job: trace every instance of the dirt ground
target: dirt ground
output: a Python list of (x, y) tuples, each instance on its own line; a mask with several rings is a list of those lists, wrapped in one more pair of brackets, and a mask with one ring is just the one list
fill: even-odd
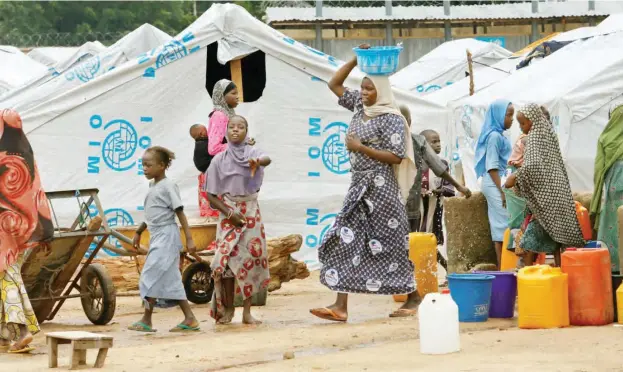
[[(36, 351), (29, 355), (12, 355), (0, 352), (0, 371), (41, 371), (47, 369), (47, 353), (44, 334), (53, 331), (80, 330), (104, 333), (114, 336), (114, 348), (110, 350), (103, 371), (133, 371), (147, 368), (152, 371), (433, 371), (526, 371), (623, 371), (623, 328), (615, 326), (574, 328), (536, 331), (518, 330), (513, 320), (494, 320), (478, 324), (462, 324), (462, 352), (441, 356), (426, 356), (419, 353), (417, 318), (391, 319), (386, 316), (397, 306), (390, 298), (382, 296), (351, 296), (349, 324), (332, 324), (312, 317), (307, 310), (311, 307), (328, 305), (333, 298), (332, 293), (320, 285), (315, 272), (309, 279), (285, 284), (283, 288), (269, 296), (267, 306), (254, 308), (254, 313), (265, 322), (259, 326), (240, 325), (240, 310), (231, 326), (215, 326), (209, 317), (207, 305), (194, 306), (195, 315), (201, 320), (202, 331), (191, 334), (175, 334), (167, 332), (181, 320), (181, 312), (177, 309), (156, 310), (154, 326), (160, 331), (152, 335), (125, 330), (128, 325), (140, 318), (142, 310), (139, 297), (118, 297), (116, 316), (110, 325), (98, 327), (90, 324), (82, 311), (79, 300), (72, 300), (65, 304), (54, 321), (44, 323), (42, 332), (35, 338)], [(59, 346), (59, 368), (68, 369), (70, 357), (68, 347)], [(86, 362), (92, 366), (97, 352), (89, 351)], [(295, 358), (283, 360), (286, 353)]]

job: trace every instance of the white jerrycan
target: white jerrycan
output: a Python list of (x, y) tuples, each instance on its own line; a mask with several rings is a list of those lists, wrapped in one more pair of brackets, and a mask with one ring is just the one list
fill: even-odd
[(425, 296), (419, 307), (420, 350), (422, 354), (446, 354), (460, 351), (460, 338), (458, 308), (457, 304), (453, 300), (448, 289), (444, 289), (441, 294), (437, 293), (430, 293)]

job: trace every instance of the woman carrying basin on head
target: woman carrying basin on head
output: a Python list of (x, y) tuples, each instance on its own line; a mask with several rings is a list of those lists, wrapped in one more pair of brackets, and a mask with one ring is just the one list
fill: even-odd
[[(319, 248), (319, 258), (323, 266), (320, 279), (323, 284), (337, 293), (336, 302), (329, 306), (310, 310), (312, 314), (326, 320), (346, 321), (348, 317), (347, 301), (349, 293), (361, 293), (391, 295), (396, 294), (409, 294), (407, 302), (392, 316), (409, 316), (415, 313), (420, 300), (415, 288), (413, 265), (408, 257), (408, 240), (409, 228), (404, 204), (415, 177), (415, 165), (413, 159), (413, 147), (406, 121), (395, 102), (388, 76), (366, 76), (361, 83), (361, 91), (352, 90), (344, 87), (343, 83), (358, 63), (355, 57), (338, 70), (328, 84), (330, 89), (339, 99), (339, 104), (354, 113), (346, 138), (346, 146), (350, 153), (352, 180), (343, 205), (332, 228), (328, 231)], [(370, 48), (367, 44), (359, 48)]]

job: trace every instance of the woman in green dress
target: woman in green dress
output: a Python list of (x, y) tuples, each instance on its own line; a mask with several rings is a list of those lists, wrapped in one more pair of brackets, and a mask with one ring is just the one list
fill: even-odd
[(623, 203), (623, 105), (619, 105), (612, 110), (609, 115), (609, 121), (598, 140), (594, 172), (594, 193), (591, 202), (590, 212), (594, 222), (594, 226), (598, 232), (597, 239), (607, 244), (610, 253), (612, 272), (620, 272), (618, 248), (618, 235), (617, 210)]

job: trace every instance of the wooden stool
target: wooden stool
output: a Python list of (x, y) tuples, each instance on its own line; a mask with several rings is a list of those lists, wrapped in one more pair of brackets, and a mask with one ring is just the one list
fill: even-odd
[(113, 337), (111, 336), (80, 331), (71, 331), (67, 332), (52, 332), (46, 334), (46, 338), (48, 347), (49, 361), (49, 368), (56, 368), (58, 365), (58, 344), (72, 344), (72, 354), (71, 358), (70, 369), (76, 369), (80, 365), (86, 365), (86, 353), (87, 349), (99, 349), (96, 361), (94, 367), (99, 368), (103, 367), (109, 347), (110, 349), (113, 345)]

